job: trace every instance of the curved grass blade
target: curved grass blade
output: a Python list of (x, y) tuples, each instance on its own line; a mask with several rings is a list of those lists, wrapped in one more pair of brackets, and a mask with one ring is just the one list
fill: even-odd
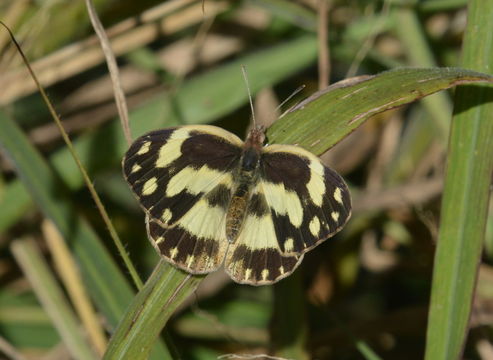
[[(446, 175), (441, 211), (441, 221), (434, 268), (425, 358), (429, 360), (442, 359), (460, 359), (468, 331), (468, 325), (475, 288), (477, 271), (481, 260), (481, 252), (484, 240), (490, 193), (491, 175), (493, 171), (493, 86), (460, 86), (456, 92), (454, 113), (449, 141)], [(479, 0), (473, 0), (468, 3), (468, 24), (465, 35), (463, 53), (463, 65), (481, 71), (491, 71), (493, 67), (493, 34), (490, 27), (493, 22), (493, 1), (486, 2)]]
[(196, 288), (204, 276), (193, 276), (175, 268), (162, 259), (158, 264), (141, 291), (137, 295), (122, 319), (110, 342), (104, 358), (108, 360), (121, 359), (132, 359), (136, 360), (147, 359), (154, 343), (164, 325), (176, 309)]
[(402, 68), (384, 72), (374, 76), (354, 78), (333, 85), (313, 95), (293, 108), (267, 131), (268, 142), (297, 144), (318, 155), (324, 152), (349, 134), (370, 117), (381, 112), (409, 103), (436, 92), (461, 84), (479, 82), (493, 82), (493, 76), (459, 68), (431, 68), (427, 69), (409, 68)]

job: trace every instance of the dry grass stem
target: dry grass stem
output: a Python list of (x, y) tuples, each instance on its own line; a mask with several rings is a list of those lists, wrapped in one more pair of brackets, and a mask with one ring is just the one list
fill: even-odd
[[(135, 19), (126, 20), (123, 24), (117, 24), (106, 32), (111, 39), (113, 52), (117, 56), (121, 55), (147, 44), (166, 34), (172, 34), (185, 28), (203, 21), (200, 3), (163, 18), (156, 22), (145, 23), (137, 27), (132, 27), (136, 23)], [(103, 55), (96, 37), (91, 38), (69, 45), (33, 63), (33, 68), (39, 76), (40, 82), (45, 86), (49, 86), (61, 81), (101, 63), (104, 59)], [(0, 80), (0, 86), (3, 90), (0, 94), (0, 105), (9, 103), (20, 97), (25, 96), (35, 91), (36, 87), (29, 80), (29, 72), (23, 68), (6, 73)], [(228, 5), (225, 1), (212, 2), (208, 10), (208, 16), (213, 16), (227, 9)]]
[(355, 198), (353, 205), (353, 212), (370, 211), (376, 211), (405, 206), (412, 206), (423, 203), (440, 194), (443, 187), (443, 177), (438, 177), (432, 179), (403, 185), (393, 188), (375, 192), (366, 192)]
[(132, 142), (132, 137), (129, 122), (128, 109), (125, 97), (120, 78), (118, 66), (108, 38), (96, 12), (91, 0), (86, 0), (86, 5), (91, 22), (96, 33), (100, 41), (101, 45), (112, 81), (113, 87), (113, 92), (119, 115), (124, 135), (129, 146)]
[(330, 77), (330, 50), (328, 41), (329, 21), (329, 5), (328, 0), (318, 0), (318, 6), (317, 10), (318, 16), (318, 31), (317, 29), (319, 43), (318, 48), (318, 54), (319, 84), (319, 89), (321, 90), (325, 88), (329, 85)]
[(84, 286), (75, 261), (67, 245), (53, 223), (49, 220), (44, 220), (42, 224), (42, 230), (56, 266), (58, 275), (61, 279), (65, 287), (77, 313), (78, 314), (90, 340), (98, 354), (102, 356), (106, 348), (107, 340), (100, 322), (87, 293)]
[[(102, 124), (116, 116), (117, 112), (112, 102), (113, 96), (111, 79), (108, 75), (92, 80), (67, 96), (59, 107), (61, 113), (68, 114), (63, 119), (64, 128), (69, 134)], [(240, 51), (244, 46), (241, 40), (237, 38), (215, 34), (209, 34), (204, 40), (200, 52), (196, 56), (196, 41), (190, 38), (186, 38), (170, 44), (155, 54), (164, 69), (178, 77), (183, 77), (196, 69), (199, 64), (210, 66)], [(120, 68), (120, 75), (122, 86), (126, 89), (129, 108), (134, 108), (142, 102), (163, 92), (163, 85), (156, 75), (130, 65), (126, 65)], [(45, 144), (60, 138), (60, 133), (55, 123), (46, 123), (31, 130), (29, 134), (32, 141), (37, 144)]]

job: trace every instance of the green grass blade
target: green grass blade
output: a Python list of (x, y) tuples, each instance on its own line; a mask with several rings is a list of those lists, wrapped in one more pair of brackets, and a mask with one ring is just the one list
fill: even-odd
[(304, 291), (302, 284), (302, 277), (300, 272), (296, 272), (285, 280), (274, 285), (274, 313), (272, 321), (272, 343), (275, 350), (275, 355), (282, 358), (302, 360), (310, 358), (309, 354), (306, 349), (308, 333), (308, 329)]
[[(109, 318), (110, 322), (115, 323), (121, 314), (121, 310), (127, 305), (132, 296), (132, 291), (117, 269), (115, 264), (111, 261), (106, 251), (99, 243), (99, 239), (89, 226), (73, 211), (66, 196), (67, 192), (60, 180), (53, 173), (40, 155), (13, 121), (0, 112), (0, 145), (4, 148), (16, 167), (18, 173), (27, 189), (44, 214), (52, 220), (74, 251), (83, 265), (82, 271), (90, 277), (84, 279), (93, 282), (89, 288), (98, 292), (100, 296), (108, 298), (100, 304)], [(114, 281), (114, 287), (104, 284), (105, 278), (101, 278), (101, 274), (110, 274)], [(94, 261), (94, 254), (98, 254), (98, 261)], [(115, 293), (109, 296), (111, 292)]]
[(316, 31), (317, 18), (315, 13), (297, 3), (283, 0), (249, 0), (253, 4), (264, 8), (274, 15), (284, 19), (306, 30), (314, 32)]
[(93, 360), (97, 355), (92, 351), (90, 346), (85, 340), (81, 330), (79, 322), (62, 291), (48, 265), (44, 259), (39, 249), (33, 240), (25, 239), (21, 239), (13, 242), (11, 249), (18, 263), (29, 280), (38, 298), (49, 315), (59, 334), (73, 358), (84, 360)]
[[(133, 297), (133, 291), (94, 231), (74, 210), (70, 203), (66, 186), (55, 174), (14, 122), (0, 111), (0, 144), (5, 150), (16, 167), (19, 176), (34, 200), (46, 217), (50, 218), (63, 236), (67, 240), (79, 263), (80, 269), (92, 298), (111, 326), (115, 326)], [(167, 354), (163, 346), (160, 354)]]
[(278, 142), (300, 145), (316, 154), (321, 154), (346, 136), (373, 115), (411, 102), (444, 89), (460, 84), (484, 81), (493, 82), (493, 76), (457, 68), (431, 68), (427, 69), (407, 68), (402, 68), (385, 72), (355, 84), (341, 87), (339, 83), (314, 95), (298, 105), (289, 113), (280, 119), (268, 130), (267, 135), (269, 142)]
[(119, 359), (147, 359), (152, 346), (164, 325), (179, 305), (192, 293), (203, 278), (203, 276), (193, 276), (175, 268), (167, 263), (162, 259), (142, 289), (135, 298), (111, 339), (104, 359), (112, 360)]
[[(455, 106), (449, 143), (448, 160), (442, 205), (438, 245), (435, 260), (427, 336), (426, 359), (431, 360), (460, 358), (466, 339), (478, 265), (481, 259), (481, 251), (484, 239), (485, 227), (488, 210), (489, 189), (493, 167), (493, 105), (491, 101), (493, 94), (493, 87), (466, 86), (457, 88)], [(468, 9), (468, 24), (464, 40), (463, 59), (463, 66), (480, 71), (490, 71), (493, 67), (493, 33), (490, 28), (493, 23), (493, 1), (471, 0)]]
[[(407, 8), (399, 9), (394, 12), (396, 26), (396, 30), (403, 44), (403, 46), (407, 51), (407, 55), (411, 66), (437, 67), (437, 65), (431, 48), (427, 41), (423, 26), (414, 10)], [(434, 131), (439, 138), (440, 143), (445, 146), (448, 137), (451, 111), (451, 101), (446, 93), (440, 93), (431, 97), (427, 97), (422, 100), (423, 105), (431, 117), (432, 123), (434, 126)]]

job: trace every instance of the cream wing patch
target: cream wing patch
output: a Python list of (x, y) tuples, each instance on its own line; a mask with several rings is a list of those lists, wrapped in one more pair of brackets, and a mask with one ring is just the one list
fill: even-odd
[(218, 241), (222, 241), (226, 239), (225, 234), (225, 228), (224, 224), (226, 213), (225, 209), (217, 206), (212, 206), (203, 198), (198, 201), (195, 204), (174, 226), (178, 226), (181, 227), (191, 234), (199, 238), (214, 239)]
[(306, 186), (312, 201), (316, 206), (322, 206), (323, 202), (323, 197), (326, 191), (325, 183), (323, 178), (324, 172), (324, 167), (319, 159), (312, 159), (309, 166), (310, 172), (310, 179)]
[(181, 147), (183, 143), (189, 136), (189, 127), (184, 127), (178, 129), (173, 132), (168, 140), (165, 144), (161, 146), (158, 153), (158, 157), (155, 164), (156, 168), (164, 168), (168, 166), (182, 155), (181, 151)]
[(191, 167), (186, 167), (173, 176), (170, 180), (166, 188), (166, 196), (171, 197), (185, 190), (191, 194), (196, 195), (200, 193), (205, 193), (210, 191), (218, 185), (223, 184), (228, 186), (232, 186), (233, 180), (231, 173), (218, 171), (210, 168), (205, 165), (198, 170)]
[(276, 184), (260, 180), (258, 185), (252, 193), (261, 193), (264, 195), (268, 205), (278, 214), (288, 216), (291, 223), (296, 227), (300, 227), (303, 220), (303, 208), (298, 195), (292, 191), (286, 190), (283, 184)]

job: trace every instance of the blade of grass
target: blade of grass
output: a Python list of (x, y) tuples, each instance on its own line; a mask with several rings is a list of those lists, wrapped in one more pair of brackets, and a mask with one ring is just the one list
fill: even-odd
[(290, 110), (291, 111), (272, 125), (267, 132), (268, 142), (297, 144), (316, 154), (321, 154), (341, 140), (369, 118), (376, 114), (411, 102), (423, 97), (459, 84), (478, 82), (493, 82), (493, 76), (458, 68), (430, 68), (426, 69), (412, 68), (401, 68), (384, 72), (380, 74), (362, 79), (349, 79), (342, 83), (337, 83), (326, 89), (313, 95)]
[(103, 220), (104, 221), (113, 240), (134, 282), (139, 290), (142, 286), (142, 282), (136, 270), (124, 248), (123, 244), (118, 235), (101, 200), (94, 187), (85, 168), (82, 164), (76, 152), (72, 143), (64, 129), (60, 119), (49, 99), (44, 89), (41, 85), (30, 64), (21, 48), (10, 29), (2, 22), (0, 20), (0, 24), (5, 27), (11, 38), (32, 78), (36, 85), (53, 119), (56, 124), (69, 151), (78, 168)]
[(308, 327), (306, 321), (306, 306), (300, 272), (296, 272), (287, 279), (274, 285), (274, 303), (273, 305), (274, 313), (272, 321), (272, 340), (275, 350), (275, 355), (283, 358), (300, 360), (309, 359), (309, 355), (306, 349), (306, 345), (308, 332)]
[(364, 341), (360, 340), (356, 341), (356, 346), (358, 350), (361, 354), (366, 360), (381, 360), (381, 356), (380, 358)]
[[(81, 272), (93, 299), (111, 326), (115, 326), (133, 297), (132, 289), (101, 242), (101, 241), (87, 222), (76, 213), (70, 203), (68, 190), (62, 181), (58, 178), (15, 123), (0, 110), (0, 146), (3, 147), (17, 169), (17, 173), (34, 200), (46, 217), (51, 219), (65, 239), (69, 240), (69, 245), (77, 258)], [(170, 358), (165, 347), (160, 343), (160, 352), (156, 359)]]
[(91, 342), (95, 351), (100, 357), (104, 353), (107, 343), (103, 327), (98, 318), (87, 294), (75, 262), (66, 243), (57, 230), (53, 223), (48, 220), (44, 220), (41, 226), (46, 243), (52, 255), (54, 264), (61, 280), (82, 323), (86, 331), (88, 338)]
[(92, 25), (99, 39), (105, 58), (107, 64), (113, 87), (114, 97), (122, 127), (127, 143), (130, 145), (132, 141), (129, 125), (128, 113), (128, 109), (125, 96), (122, 87), (120, 79), (119, 70), (115, 56), (112, 51), (109, 39), (102, 24), (101, 23), (93, 3), (91, 0), (86, 0), (85, 2)]
[[(431, 360), (444, 359), (457, 359), (461, 357), (466, 338), (478, 266), (481, 260), (481, 251), (484, 239), (485, 227), (488, 210), (489, 190), (493, 168), (493, 123), (491, 115), (493, 111), (493, 87), (463, 86), (456, 90), (454, 114), (449, 142), (446, 174), (441, 211), (441, 221), (434, 268), (425, 359)], [(493, 33), (490, 28), (493, 21), (493, 1), (470, 0), (468, 10), (468, 19), (463, 48), (463, 65), (479, 71), (491, 72), (493, 68)]]
[(435, 12), (455, 10), (459, 8), (467, 6), (467, 0), (428, 0), (424, 2), (420, 0), (390, 0), (392, 5), (401, 6), (408, 8), (411, 7), (416, 7), (419, 11), (426, 12)]
[(16, 259), (29, 281), (38, 298), (54, 324), (73, 358), (84, 360), (84, 359), (91, 360), (97, 357), (91, 349), (89, 345), (85, 340), (80, 328), (77, 318), (70, 306), (48, 265), (43, 258), (41, 253), (33, 239), (19, 239), (12, 243), (11, 249)]
[(138, 360), (147, 358), (152, 346), (164, 325), (176, 309), (196, 288), (204, 276), (193, 276), (175, 268), (161, 259), (142, 289), (135, 298), (111, 339), (104, 359), (131, 359)]

